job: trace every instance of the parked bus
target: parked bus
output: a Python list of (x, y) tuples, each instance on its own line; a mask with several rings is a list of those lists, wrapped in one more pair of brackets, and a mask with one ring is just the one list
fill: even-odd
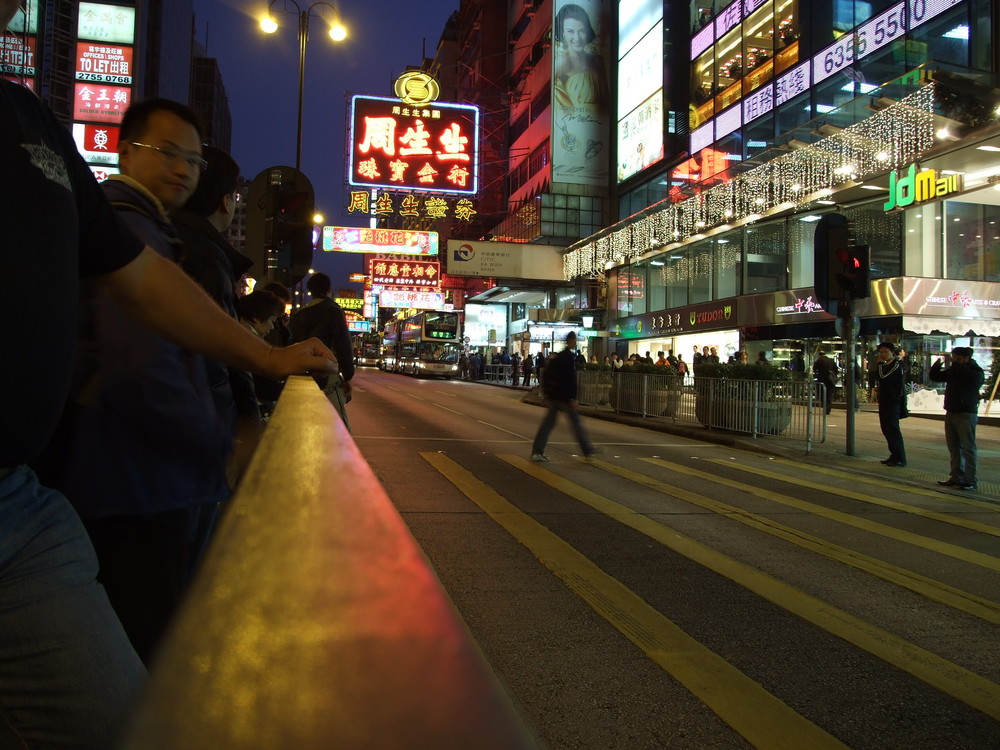
[[(424, 311), (402, 321), (395, 321), (395, 331), (390, 331), (388, 325), (383, 340), (383, 369), (396, 371), (415, 376), (434, 375), (449, 378), (459, 376), (459, 357), (461, 350), (458, 312), (446, 311)], [(391, 356), (386, 352), (391, 348), (392, 342), (396, 344), (396, 353), (391, 366), (387, 362)]]
[(355, 358), (355, 364), (358, 366), (378, 366), (381, 354), (380, 339), (378, 333), (372, 332), (357, 334), (353, 338)]

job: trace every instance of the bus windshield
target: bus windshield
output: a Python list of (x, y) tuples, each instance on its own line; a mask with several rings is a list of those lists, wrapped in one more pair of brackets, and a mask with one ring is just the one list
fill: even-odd
[(418, 358), (422, 361), (430, 361), (452, 363), (457, 363), (459, 357), (460, 347), (456, 344), (452, 343), (434, 342), (424, 342), (419, 345)]

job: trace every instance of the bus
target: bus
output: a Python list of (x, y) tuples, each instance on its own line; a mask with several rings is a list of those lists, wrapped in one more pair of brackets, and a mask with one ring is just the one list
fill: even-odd
[(416, 376), (439, 376), (447, 378), (458, 376), (461, 345), (458, 313), (449, 311), (424, 311), (404, 320), (395, 321), (387, 327), (383, 339), (383, 369)]
[(378, 333), (372, 332), (355, 334), (353, 339), (355, 358), (355, 364), (358, 366), (378, 366), (379, 364), (381, 351), (380, 346), (380, 338)]

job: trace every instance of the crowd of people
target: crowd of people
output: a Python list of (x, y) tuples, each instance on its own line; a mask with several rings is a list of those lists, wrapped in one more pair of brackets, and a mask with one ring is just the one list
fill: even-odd
[[(253, 442), (261, 427), (261, 404), (274, 399), (256, 389), (297, 373), (332, 378), (337, 360), (331, 346), (313, 337), (278, 348), (267, 341), (284, 312), (284, 300), (265, 289), (238, 300), (234, 291), (249, 262), (222, 237), (237, 203), (238, 165), (221, 150), (204, 147), (199, 119), (186, 106), (161, 98), (133, 104), (121, 123), (118, 153), (121, 173), (99, 186), (67, 131), (28, 89), (0, 80), (0, 152), (11, 186), (0, 206), (6, 235), (0, 266), (24, 322), (13, 329), (12, 356), (2, 369), (4, 429), (0, 431), (0, 738), (1, 747), (113, 748), (144, 679), (148, 664), (189, 583), (239, 470), (241, 442)], [(0, 0), (0, 31), (4, 31), (19, 6), (16, 0)]]

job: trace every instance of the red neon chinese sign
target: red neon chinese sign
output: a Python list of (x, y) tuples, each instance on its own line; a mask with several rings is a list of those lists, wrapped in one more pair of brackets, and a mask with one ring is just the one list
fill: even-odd
[(355, 95), (352, 99), (352, 113), (349, 140), (348, 181), (351, 186), (425, 192), (440, 192), (471, 195), (478, 192), (478, 139), (479, 109), (469, 105), (433, 103), (424, 106), (408, 105), (397, 99)]
[(440, 263), (436, 262), (382, 259), (369, 259), (369, 272), (373, 284), (391, 288), (410, 289), (438, 289), (440, 285)]

